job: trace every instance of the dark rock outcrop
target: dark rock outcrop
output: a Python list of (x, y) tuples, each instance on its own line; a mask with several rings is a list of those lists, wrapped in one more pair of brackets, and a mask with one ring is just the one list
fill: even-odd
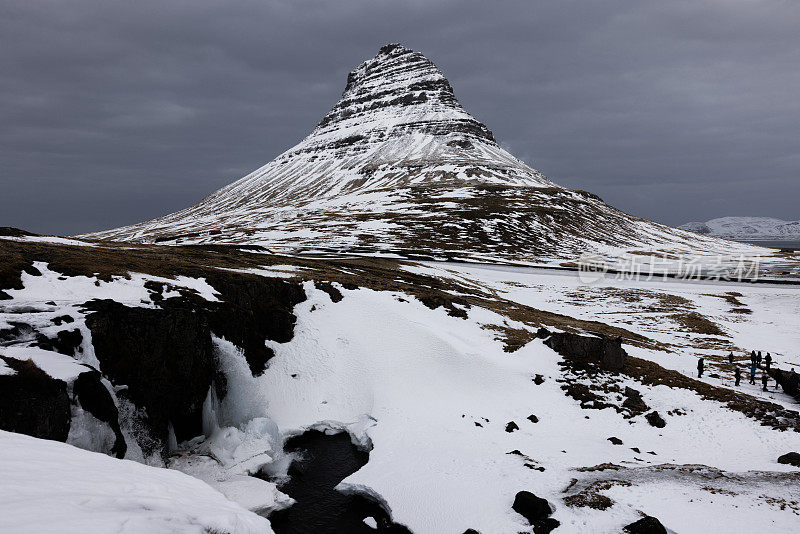
[(0, 375), (0, 429), (24, 434), (39, 438), (61, 441), (67, 441), (71, 419), (70, 403), (66, 383), (51, 377), (29, 360), (19, 360), (0, 356), (7, 366), (16, 372), (12, 375)]
[(646, 419), (651, 426), (658, 428), (663, 428), (666, 426), (666, 422), (664, 420), (656, 410), (645, 415)]
[(626, 387), (623, 394), (625, 396), (625, 400), (622, 405), (622, 406), (630, 411), (632, 415), (639, 415), (649, 410), (649, 407), (643, 400), (640, 392), (630, 387)]
[(96, 418), (108, 424), (115, 433), (115, 443), (111, 451), (117, 458), (124, 458), (127, 447), (125, 440), (120, 428), (118, 410), (110, 393), (101, 381), (101, 376), (99, 372), (92, 370), (79, 375), (73, 384), (73, 393), (82, 407)]
[(49, 338), (40, 334), (37, 337), (37, 345), (42, 349), (55, 352), (69, 356), (73, 356), (78, 352), (82, 351), (82, 346), (83, 338), (81, 332), (76, 328), (71, 330), (63, 330), (58, 332), (55, 338)]
[(514, 421), (510, 421), (505, 427), (505, 431), (509, 433), (513, 432), (520, 429), (519, 428), (518, 426)]
[(588, 336), (565, 332), (563, 333), (553, 333), (546, 339), (545, 344), (563, 356), (593, 360), (599, 362), (602, 367), (609, 370), (619, 370), (623, 368), (627, 354), (623, 348), (621, 338), (609, 338), (603, 335), (595, 336)]
[(606, 402), (605, 398), (596, 393), (586, 384), (575, 382), (562, 385), (561, 389), (565, 391), (567, 395), (579, 401), (582, 409), (590, 409), (601, 410), (607, 408), (614, 408), (614, 405)]
[(777, 368), (770, 368), (768, 373), (782, 388), (783, 392), (800, 400), (800, 376), (796, 372), (793, 374), (790, 369), (789, 371)]
[[(293, 336), (295, 319), (292, 308), (307, 297), (300, 285), (282, 280), (236, 273), (211, 273), (206, 279), (220, 296), (220, 302), (210, 302), (189, 291), (178, 289), (182, 296), (163, 298), (164, 284), (148, 282), (147, 287), (159, 308), (134, 308), (109, 300), (88, 302), (83, 305), (88, 311), (86, 323), (91, 332), (95, 353), (100, 363), (100, 371), (114, 384), (128, 387), (118, 393), (146, 412), (146, 423), (164, 455), (170, 423), (179, 442), (202, 434), (202, 406), (209, 389), (213, 384), (219, 398), (225, 398), (226, 382), (219, 370), (213, 354), (212, 333), (229, 341), (242, 349), (253, 376), (263, 373), (267, 362), (274, 354), (265, 341), (289, 342)], [(150, 439), (140, 444), (146, 454), (151, 454), (158, 446)], [(110, 412), (104, 416), (110, 421), (115, 418)]]
[(340, 290), (335, 287), (329, 282), (325, 282), (315, 281), (314, 285), (316, 288), (325, 292), (330, 296), (332, 302), (337, 303), (343, 300), (343, 296)]
[(60, 326), (65, 323), (72, 323), (74, 322), (74, 318), (69, 315), (62, 315), (64, 316), (59, 316), (52, 319), (51, 318), (51, 322), (57, 326)]
[(629, 534), (667, 534), (666, 528), (661, 524), (659, 520), (651, 516), (646, 516), (641, 519), (624, 527), (623, 526), (623, 531)]
[(208, 278), (208, 282), (222, 295), (223, 304), (210, 303), (208, 318), (210, 329), (217, 335), (224, 338), (242, 349), (254, 376), (262, 374), (266, 368), (267, 361), (274, 356), (274, 352), (264, 344), (266, 340), (284, 343), (292, 340), (296, 318), (293, 312), (295, 306), (307, 298), (300, 284), (273, 278), (266, 278), (253, 275), (230, 276), (216, 275)]
[(130, 308), (115, 301), (90, 301), (85, 306), (93, 311), (86, 317), (86, 323), (91, 331), (95, 354), (100, 363), (100, 370), (115, 384), (123, 384), (128, 386), (124, 393), (137, 406), (146, 410), (148, 424), (154, 437), (166, 442), (169, 424), (173, 425), (176, 438), (181, 441), (202, 434), (202, 404), (211, 385), (215, 370), (209, 324), (204, 314), (188, 309), (164, 309)]
[(796, 452), (790, 452), (779, 457), (777, 461), (781, 464), (786, 464), (795, 466), (800, 468), (800, 453)]
[[(371, 532), (402, 534), (411, 534), (406, 527), (393, 521), (389, 509), (372, 495), (365, 492), (340, 492), (335, 488), (341, 481), (367, 463), (369, 459), (369, 453), (360, 449), (352, 443), (350, 435), (343, 433), (329, 435), (322, 431), (312, 430), (288, 439), (283, 447), (285, 451), (299, 453), (287, 470), (288, 477), (279, 481), (279, 488), (296, 501), (291, 507), (271, 513), (269, 517), (272, 527), (277, 534), (324, 533), (344, 533), (365, 534)], [(363, 520), (368, 517), (374, 518), (377, 529), (366, 526)]]
[(430, 309), (436, 309), (439, 307), (443, 307), (446, 309), (449, 316), (465, 319), (469, 318), (466, 310), (457, 306), (467, 307), (470, 305), (461, 299), (452, 297), (445, 294), (418, 296), (421, 303)]
[(609, 441), (614, 445), (622, 445), (623, 443), (623, 441), (616, 437), (613, 436), (606, 439)]
[(559, 525), (559, 522), (549, 517), (554, 512), (548, 501), (533, 494), (527, 491), (521, 491), (516, 494), (512, 508), (516, 512), (525, 517), (534, 528), (534, 532), (539, 533), (548, 533)]

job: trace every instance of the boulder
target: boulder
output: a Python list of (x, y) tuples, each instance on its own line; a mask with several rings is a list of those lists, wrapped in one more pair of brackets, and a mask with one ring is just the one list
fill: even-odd
[(800, 467), (800, 453), (796, 452), (789, 452), (779, 457), (777, 461), (781, 464), (786, 464), (798, 467)]
[(535, 523), (533, 525), (534, 534), (548, 534), (555, 529), (560, 525), (559, 521), (553, 518), (549, 518), (542, 520)]
[(518, 425), (513, 421), (511, 421), (505, 426), (505, 431), (510, 433), (519, 429)]
[(645, 415), (646, 419), (651, 426), (658, 428), (663, 428), (666, 426), (666, 422), (664, 420), (656, 410)]
[(776, 380), (786, 394), (794, 397), (800, 399), (800, 377), (797, 373), (793, 374), (789, 371), (774, 367), (768, 370), (768, 374), (775, 380)]
[(539, 497), (528, 491), (521, 491), (516, 494), (512, 509), (524, 517), (530, 522), (546, 519), (552, 514), (553, 510), (547, 500)]
[(587, 336), (567, 332), (563, 333), (553, 333), (544, 343), (563, 356), (597, 361), (603, 367), (610, 370), (619, 370), (623, 368), (627, 354), (623, 348), (621, 338), (609, 338), (603, 335)]
[(661, 524), (659, 520), (651, 516), (646, 516), (641, 519), (624, 527), (623, 526), (623, 531), (629, 534), (667, 534), (666, 528)]

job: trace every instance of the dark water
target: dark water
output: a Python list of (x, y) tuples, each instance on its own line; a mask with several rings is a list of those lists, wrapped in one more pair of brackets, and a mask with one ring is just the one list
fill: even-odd
[(750, 240), (746, 241), (748, 243), (764, 247), (780, 249), (786, 248), (800, 250), (800, 241), (761, 241)]
[[(289, 481), (279, 485), (280, 489), (298, 502), (288, 509), (272, 513), (269, 518), (276, 534), (342, 534), (411, 533), (408, 529), (392, 522), (390, 517), (381, 504), (368, 495), (341, 493), (333, 489), (337, 484), (367, 463), (369, 455), (355, 447), (346, 433), (328, 435), (318, 431), (310, 431), (287, 441), (284, 450), (301, 452), (301, 459), (293, 462), (288, 471)], [(373, 517), (379, 526), (377, 530), (371, 528), (362, 521), (367, 517)]]

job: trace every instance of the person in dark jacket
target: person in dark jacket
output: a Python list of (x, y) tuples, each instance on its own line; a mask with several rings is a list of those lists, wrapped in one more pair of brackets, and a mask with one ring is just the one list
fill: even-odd
[(756, 364), (760, 366), (760, 365), (762, 361), (762, 356), (761, 351), (758, 351), (757, 353), (756, 360)]
[(767, 353), (765, 359), (764, 358), (765, 366), (766, 370), (769, 371), (772, 362), (772, 358), (770, 353)]
[(733, 364), (734, 362), (734, 356), (733, 352), (730, 352), (728, 356), (729, 362), (729, 363)]
[(735, 382), (735, 386), (739, 386), (740, 385), (741, 377), (741, 368), (737, 365), (734, 372)]
[(704, 360), (702, 357), (698, 359), (697, 367), (698, 373), (698, 378), (702, 377), (702, 375), (704, 368)]
[(751, 364), (756, 364), (756, 353), (754, 349), (752, 352), (751, 350)]
[(774, 388), (776, 391), (781, 384), (782, 378), (782, 372), (780, 369), (776, 369), (775, 372), (775, 377), (776, 383)]
[(762, 380), (761, 378), (762, 384), (762, 391), (767, 391), (767, 387), (769, 379), (769, 375), (765, 372), (762, 372)]
[(751, 384), (755, 384), (755, 379), (756, 371), (757, 367), (755, 363), (752, 363), (750, 367), (750, 378), (749, 383)]

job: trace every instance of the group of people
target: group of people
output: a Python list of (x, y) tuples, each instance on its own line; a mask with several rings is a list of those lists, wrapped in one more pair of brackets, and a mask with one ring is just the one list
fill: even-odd
[[(750, 354), (751, 366), (755, 365), (756, 367), (760, 367), (762, 360), (765, 364), (765, 370), (768, 372), (772, 363), (772, 358), (770, 353), (768, 352), (765, 357), (762, 357), (761, 351), (756, 352), (754, 349)], [(729, 355), (729, 361), (733, 364), (733, 354), (732, 351)]]
[[(770, 370), (773, 362), (773, 358), (769, 352), (763, 357), (762, 352), (753, 350), (750, 355), (750, 365), (748, 366), (749, 374), (749, 384), (756, 384), (756, 378), (757, 370), (764, 364), (761, 376), (762, 390), (767, 392), (770, 376)], [(783, 377), (783, 372), (779, 369), (774, 369), (775, 389), (782, 385), (784, 390), (788, 393), (794, 394), (798, 389), (798, 384), (800, 378), (792, 367), (787, 377)], [(742, 378), (742, 370), (740, 366), (736, 365), (734, 371), (735, 386), (739, 386)], [(698, 358), (697, 368), (698, 372), (698, 377), (701, 378), (704, 371), (704, 358)], [(733, 364), (735, 358), (733, 352), (730, 352), (728, 356), (729, 363)]]

